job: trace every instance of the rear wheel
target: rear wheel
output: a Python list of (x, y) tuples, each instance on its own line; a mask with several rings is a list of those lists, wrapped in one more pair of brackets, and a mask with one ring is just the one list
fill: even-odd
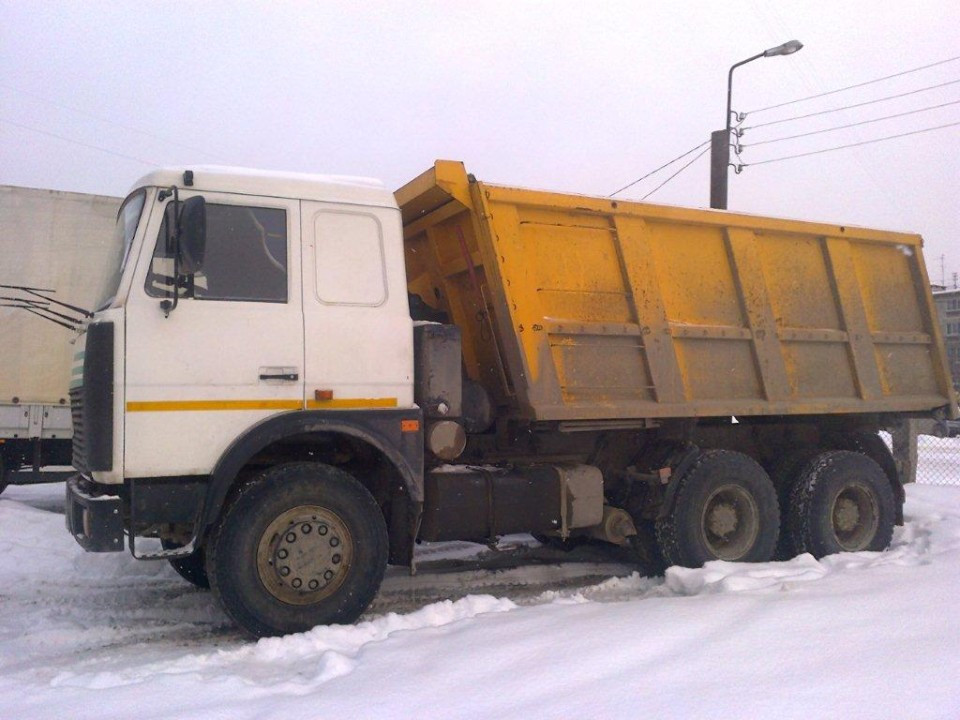
[(864, 454), (847, 451), (829, 451), (816, 456), (804, 466), (791, 491), (787, 527), (791, 550), (796, 554), (808, 552), (819, 558), (834, 553), (867, 550), (877, 551), (885, 549), (890, 543), (896, 518), (896, 501), (888, 477), (876, 462)]
[(350, 475), (334, 467), (315, 463), (295, 463), (272, 467), (245, 484), (216, 527), (207, 546), (208, 554), (206, 567), (214, 593), (231, 619), (255, 637), (305, 631), (319, 624), (351, 623), (361, 615), (377, 592), (386, 567), (388, 552), (387, 530), (381, 511), (370, 493)]
[(692, 466), (679, 479), (672, 507), (665, 517), (658, 519), (656, 527), (657, 538), (666, 564), (698, 567), (711, 560), (745, 561), (756, 562), (770, 560), (776, 547), (779, 525), (779, 514), (776, 491), (768, 475), (754, 460), (740, 453), (723, 450), (703, 451)]
[(800, 473), (808, 462), (814, 457), (822, 452), (821, 448), (808, 446), (789, 451), (777, 462), (771, 473), (771, 478), (777, 490), (781, 518), (780, 523), (781, 531), (779, 537), (776, 554), (776, 558), (780, 560), (788, 560), (797, 554), (793, 548), (788, 534), (785, 530), (790, 512), (790, 495)]

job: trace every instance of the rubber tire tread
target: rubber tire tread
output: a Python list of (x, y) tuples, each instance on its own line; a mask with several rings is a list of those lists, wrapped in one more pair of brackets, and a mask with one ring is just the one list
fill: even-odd
[(840, 450), (821, 453), (809, 461), (801, 471), (791, 491), (786, 522), (787, 544), (793, 554), (809, 553), (818, 559), (831, 554), (846, 551), (839, 544), (833, 534), (828, 508), (831, 498), (841, 491), (845, 478), (852, 474), (862, 479), (867, 479), (877, 501), (879, 514), (877, 531), (872, 541), (864, 550), (879, 551), (886, 549), (891, 541), (896, 517), (896, 499), (887, 475), (876, 461), (862, 453)]
[(894, 496), (898, 504), (897, 511), (897, 524), (902, 524), (903, 512), (903, 505), (905, 501), (905, 491), (898, 472), (896, 462), (890, 449), (878, 434), (867, 432), (854, 432), (834, 437), (831, 449), (844, 450), (861, 453), (874, 460), (878, 464), (890, 481)]
[(667, 514), (656, 521), (657, 542), (667, 566), (701, 567), (705, 562), (717, 559), (700, 540), (700, 520), (703, 504), (715, 486), (726, 484), (732, 479), (739, 479), (741, 486), (750, 491), (757, 503), (761, 521), (755, 545), (738, 561), (747, 562), (764, 562), (773, 558), (778, 539), (780, 516), (776, 490), (768, 475), (758, 463), (745, 454), (727, 450), (707, 450), (702, 453), (679, 479), (672, 507)]
[(168, 562), (175, 571), (184, 579), (196, 587), (207, 590), (210, 589), (210, 582), (206, 570), (205, 548), (201, 548), (189, 556), (174, 558), (168, 558)]
[(770, 473), (771, 478), (777, 491), (780, 510), (780, 525), (781, 529), (775, 556), (776, 560), (788, 560), (796, 555), (792, 548), (788, 535), (785, 530), (790, 504), (790, 496), (800, 474), (809, 461), (824, 451), (824, 448), (813, 446), (806, 446), (791, 450), (778, 462)]
[[(319, 463), (303, 462), (274, 466), (243, 483), (211, 533), (207, 546), (207, 570), (213, 594), (228, 616), (245, 631), (255, 637), (273, 636), (306, 631), (318, 625), (352, 623), (365, 611), (376, 595), (386, 570), (389, 546), (386, 524), (379, 506), (364, 486), (343, 470)], [(304, 504), (316, 504), (336, 512), (349, 527), (354, 543), (354, 560), (348, 575), (336, 593), (312, 605), (295, 606), (282, 603), (267, 592), (260, 580), (256, 567), (256, 545), (267, 526), (285, 510)], [(253, 552), (246, 555), (244, 546)]]

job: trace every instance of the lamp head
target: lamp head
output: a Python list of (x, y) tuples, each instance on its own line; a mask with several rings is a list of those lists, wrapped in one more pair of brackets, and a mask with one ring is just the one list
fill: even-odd
[(763, 53), (763, 57), (769, 57), (781, 55), (789, 55), (798, 51), (803, 47), (802, 43), (796, 40), (792, 40), (783, 44), (767, 50)]

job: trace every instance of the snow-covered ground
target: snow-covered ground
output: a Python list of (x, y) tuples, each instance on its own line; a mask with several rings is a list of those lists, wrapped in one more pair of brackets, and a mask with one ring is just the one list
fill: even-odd
[[(63, 529), (62, 485), (9, 488), (0, 498), (0, 718), (231, 718), (740, 718), (960, 718), (960, 487), (909, 486), (905, 522), (888, 551), (753, 565), (711, 563), (701, 570), (670, 569), (660, 580), (639, 577), (627, 566), (587, 564), (452, 574), (432, 581), (392, 575), (367, 620), (353, 626), (321, 627), (300, 635), (249, 642), (232, 629), (207, 593), (184, 583), (165, 563), (143, 563), (121, 554), (85, 555)], [(429, 551), (453, 557), (478, 552), (461, 542)]]

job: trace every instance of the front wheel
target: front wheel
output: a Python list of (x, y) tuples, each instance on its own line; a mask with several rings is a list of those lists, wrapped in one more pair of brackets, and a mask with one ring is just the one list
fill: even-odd
[(207, 571), (213, 591), (229, 616), (246, 631), (258, 637), (305, 631), (319, 624), (350, 623), (357, 619), (373, 599), (384, 576), (388, 554), (387, 530), (381, 511), (372, 496), (356, 479), (339, 469), (316, 463), (292, 463), (269, 468), (244, 485), (217, 525), (207, 547)]
[(754, 460), (743, 454), (725, 450), (702, 451), (689, 469), (679, 478), (672, 506), (666, 516), (658, 519), (656, 525), (657, 539), (667, 565), (698, 567), (711, 560), (762, 562), (772, 559), (777, 544), (779, 521), (777, 493), (768, 475)]

